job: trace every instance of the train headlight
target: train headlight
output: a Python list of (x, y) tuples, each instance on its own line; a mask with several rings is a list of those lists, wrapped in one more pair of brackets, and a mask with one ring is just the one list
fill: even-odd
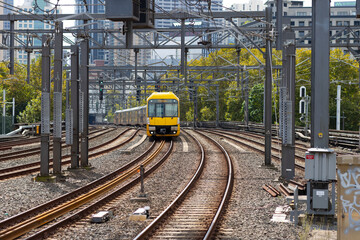
[(147, 118), (147, 121), (146, 121), (149, 126), (150, 123), (150, 118)]

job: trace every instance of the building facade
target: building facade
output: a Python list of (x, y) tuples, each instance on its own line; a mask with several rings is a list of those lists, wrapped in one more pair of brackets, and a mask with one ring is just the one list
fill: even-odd
[[(4, 5), (3, 3), (0, 7), (0, 14), (6, 15), (10, 13), (11, 13), (11, 8), (9, 5), (12, 5), (14, 4), (14, 0), (4, 0)], [(0, 61), (9, 61), (10, 55), (9, 50), (0, 50)], [(0, 29), (5, 30), (9, 30), (10, 28), (10, 22), (8, 21), (0, 21)], [(9, 38), (7, 34), (1, 34), (2, 43), (5, 43), (7, 46), (9, 42)], [(6, 4), (10, 4), (8, 5)]]
[[(18, 51), (15, 51), (15, 61), (21, 64), (28, 64), (28, 53), (25, 48), (32, 45), (41, 46), (41, 34), (36, 34), (36, 33), (31, 36), (28, 34), (17, 34), (15, 44), (17, 46), (22, 46), (22, 49)], [(50, 14), (61, 13), (61, 9), (55, 9), (53, 5), (44, 0), (24, 0), (23, 4), (16, 7), (22, 9), (24, 13), (30, 14)], [(28, 30), (35, 29), (33, 30), (40, 29), (54, 29), (53, 23), (34, 20), (23, 20), (15, 22), (15, 29), (24, 29)], [(30, 60), (41, 56), (40, 52), (30, 53)]]

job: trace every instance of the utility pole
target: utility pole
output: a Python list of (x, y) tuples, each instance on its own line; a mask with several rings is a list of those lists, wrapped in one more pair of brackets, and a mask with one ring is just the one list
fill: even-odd
[(50, 125), (50, 36), (43, 34), (42, 37), (42, 82), (41, 105), (41, 159), (40, 161), (41, 165), (40, 172), (40, 176), (49, 176), (49, 147)]
[(14, 63), (15, 59), (14, 55), (15, 39), (15, 32), (14, 34), (15, 28), (15, 19), (14, 21), (15, 15), (13, 13), (11, 14), (9, 14), (10, 22), (10, 60), (9, 67), (11, 76), (12, 75), (14, 75)]
[[(312, 46), (311, 65), (311, 148), (305, 153), (305, 179), (307, 179), (307, 213), (321, 215), (335, 215), (335, 191), (336, 169), (336, 155), (332, 149), (329, 149), (329, 65), (330, 45), (329, 41), (330, 5), (330, 0), (326, 1), (312, 0), (312, 38), (311, 42)], [(329, 187), (330, 182), (332, 185), (331, 202), (329, 198), (330, 194)], [(325, 197), (322, 193), (326, 193)]]
[(271, 165), (271, 136), (272, 132), (271, 128), (272, 122), (272, 82), (271, 65), (272, 57), (271, 38), (270, 34), (271, 26), (272, 11), (271, 7), (267, 7), (265, 11), (266, 17), (266, 51), (265, 55), (266, 63), (266, 73), (264, 94), (265, 104), (265, 117), (264, 121), (265, 125), (265, 165), (267, 166)]
[(183, 17), (181, 20), (181, 74), (183, 74), (184, 75), (186, 70), (185, 69), (185, 65), (186, 67), (185, 62), (185, 20)]
[(135, 78), (136, 94), (136, 100), (139, 105), (140, 103), (140, 93), (141, 95), (140, 86), (138, 80), (137, 74), (138, 70), (137, 71), (138, 63), (138, 57), (139, 49), (137, 48), (134, 49), (135, 57)]
[(336, 130), (340, 130), (340, 123), (341, 113), (340, 109), (341, 105), (341, 85), (338, 85), (337, 88), (337, 97), (336, 99), (337, 103), (336, 120)]
[(219, 127), (219, 86), (216, 86), (216, 127)]
[(3, 116), (2, 127), (2, 132), (5, 136), (6, 132), (6, 123), (5, 125), (6, 117), (6, 91), (7, 90), (3, 89), (3, 114), (2, 118)]
[(54, 100), (53, 119), (54, 117), (53, 124), (53, 170), (54, 174), (61, 174), (61, 166), (62, 150), (61, 146), (62, 128), (62, 75), (63, 41), (63, 22), (55, 22), (55, 32), (54, 55)]
[(283, 56), (285, 60), (283, 65), (285, 70), (282, 81), (283, 94), (281, 99), (282, 103), (282, 112), (281, 110), (282, 118), (282, 145), (281, 174), (282, 178), (289, 180), (293, 179), (295, 175), (295, 107), (295, 56), (296, 52), (295, 43), (295, 33), (289, 27), (284, 31), (283, 40), (284, 38)]
[(83, 96), (82, 100), (83, 110), (83, 116), (82, 120), (83, 128), (81, 134), (81, 167), (85, 167), (89, 166), (88, 159), (88, 130), (89, 98), (89, 74), (88, 70), (89, 60), (89, 41), (87, 37), (85, 37), (80, 44), (81, 51), (80, 62), (80, 71), (81, 91), (81, 95)]
[(72, 45), (71, 48), (71, 105), (73, 116), (73, 142), (71, 148), (71, 168), (78, 168), (79, 166), (79, 70), (78, 72), (79, 66), (79, 49), (78, 45)]

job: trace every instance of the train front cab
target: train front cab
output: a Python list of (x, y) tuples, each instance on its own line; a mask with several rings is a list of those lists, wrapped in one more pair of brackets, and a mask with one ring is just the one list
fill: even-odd
[(150, 96), (147, 101), (147, 107), (146, 111), (147, 123), (146, 122), (147, 135), (150, 137), (174, 137), (179, 136), (180, 132), (180, 121), (179, 100), (174, 93), (157, 93)]

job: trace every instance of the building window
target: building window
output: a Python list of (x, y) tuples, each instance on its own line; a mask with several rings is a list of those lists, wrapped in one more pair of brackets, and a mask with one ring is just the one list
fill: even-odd
[(304, 32), (305, 31), (299, 31), (299, 37), (303, 37), (305, 35)]
[(22, 24), (19, 24), (19, 27), (22, 28)]
[(243, 4), (243, 10), (245, 10), (245, 4)]
[(305, 12), (297, 12), (297, 16), (307, 16), (307, 13)]
[(24, 28), (27, 28), (27, 24), (24, 24)]
[(284, 12), (284, 16), (287, 16), (287, 12)]
[(284, 7), (287, 7), (287, 3), (284, 3)]
[(257, 5), (257, 11), (259, 11), (259, 5)]
[(32, 24), (29, 24), (29, 28), (32, 28)]
[(303, 21), (299, 21), (299, 26), (305, 26), (305, 22)]
[(291, 21), (290, 24), (291, 26), (295, 26), (295, 22), (293, 21)]
[(346, 11), (341, 11), (337, 12), (337, 15), (346, 16), (344, 15), (348, 15), (350, 14)]
[(360, 21), (354, 21), (354, 25), (357, 26), (359, 26), (360, 25)]
[(344, 21), (344, 26), (349, 26), (350, 25), (350, 21)]
[(332, 21), (330, 21), (329, 26), (332, 26)]
[(336, 26), (342, 26), (342, 21), (337, 21), (336, 24)]
[(307, 26), (312, 26), (312, 21), (309, 21), (309, 25)]

